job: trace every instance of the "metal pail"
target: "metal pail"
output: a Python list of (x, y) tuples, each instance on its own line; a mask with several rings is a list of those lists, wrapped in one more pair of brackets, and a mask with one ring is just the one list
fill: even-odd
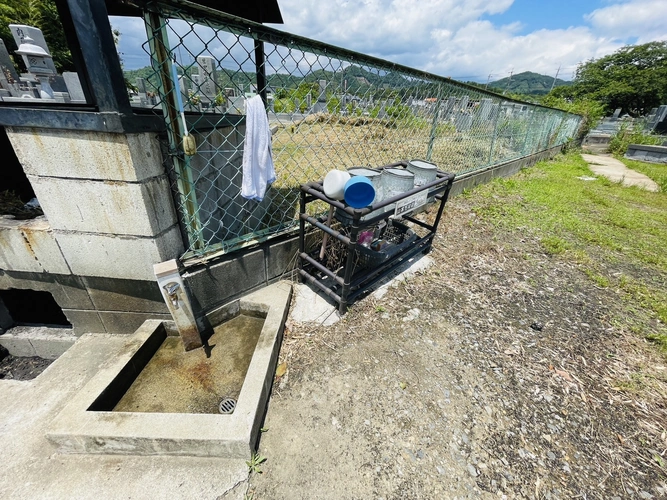
[(385, 168), (382, 172), (382, 185), (384, 196), (384, 200), (406, 192), (414, 188), (415, 177), (413, 173), (404, 169), (396, 168)]
[(411, 160), (407, 166), (407, 170), (413, 173), (415, 177), (414, 185), (418, 187), (436, 180), (437, 168), (435, 164), (421, 160)]

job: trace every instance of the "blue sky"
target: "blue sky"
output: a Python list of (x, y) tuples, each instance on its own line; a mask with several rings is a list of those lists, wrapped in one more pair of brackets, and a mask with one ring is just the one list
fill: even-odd
[[(624, 45), (667, 39), (667, 0), (422, 0), (413, 2), (404, 0), (328, 0), (324, 9), (322, 0), (278, 0), (285, 23), (275, 28), (455, 79), (485, 82), (490, 74), (494, 80), (524, 71), (531, 71), (554, 76), (560, 66), (559, 78), (572, 79), (578, 63), (611, 53)], [(148, 65), (148, 59), (140, 48), (146, 37), (141, 19), (112, 18), (112, 24), (122, 32), (120, 48), (126, 68), (131, 69)]]
[(522, 26), (518, 33), (524, 35), (539, 29), (557, 29), (580, 25), (584, 23), (584, 15), (597, 8), (602, 7), (610, 2), (590, 0), (515, 0), (504, 13), (482, 16), (497, 25), (510, 24), (516, 22), (520, 22)]

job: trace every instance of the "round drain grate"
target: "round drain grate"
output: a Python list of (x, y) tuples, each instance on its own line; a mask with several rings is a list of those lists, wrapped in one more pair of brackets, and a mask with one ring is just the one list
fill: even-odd
[(219, 412), (222, 414), (230, 414), (234, 411), (236, 404), (236, 400), (232, 398), (226, 397), (222, 399), (219, 405)]

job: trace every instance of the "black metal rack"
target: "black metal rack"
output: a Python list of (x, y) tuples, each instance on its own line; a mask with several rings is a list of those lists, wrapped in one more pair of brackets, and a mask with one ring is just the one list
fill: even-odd
[[(327, 197), (324, 193), (322, 182), (310, 182), (301, 186), (300, 209), (300, 229), (299, 272), (300, 280), (309, 282), (339, 304), (339, 312), (344, 315), (348, 305), (400, 265), (418, 253), (426, 254), (431, 250), (432, 243), (454, 180), (455, 175), (438, 170), (434, 181), (362, 209), (355, 209), (346, 205), (342, 202)], [(373, 268), (355, 267), (355, 259), (359, 255), (358, 236), (363, 229), (377, 224), (396, 216), (396, 210), (386, 211), (386, 208), (394, 204), (398, 205), (401, 218), (427, 231), (423, 236), (413, 235), (402, 244), (398, 252), (387, 257), (385, 261)], [(326, 259), (320, 260), (316, 251), (306, 252), (306, 223), (341, 242), (345, 246), (344, 266), (338, 270), (327, 267)], [(307, 204), (315, 201), (322, 201), (327, 203), (347, 220), (347, 229), (343, 232), (333, 229), (328, 225), (325, 217), (316, 218), (307, 214)], [(433, 224), (428, 224), (409, 215), (423, 204), (424, 198), (437, 200), (439, 204), (438, 211)], [(378, 169), (403, 167), (407, 167), (407, 162), (403, 161), (380, 167)]]

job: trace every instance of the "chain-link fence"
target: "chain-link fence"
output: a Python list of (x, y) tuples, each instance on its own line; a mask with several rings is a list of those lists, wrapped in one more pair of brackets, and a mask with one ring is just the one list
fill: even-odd
[[(169, 135), (170, 165), (182, 223), (188, 239), (188, 256), (230, 251), (296, 227), (300, 184), (322, 178), (331, 169), (382, 165), (405, 159), (424, 159), (435, 163), (444, 171), (463, 174), (565, 143), (576, 132), (581, 117), (561, 111), (511, 100), (451, 80), (300, 37), (183, 2), (177, 6), (153, 2), (146, 7), (145, 16), (148, 38), (145, 49), (150, 54), (154, 73), (138, 82), (138, 95), (133, 98), (134, 106), (162, 106)], [(266, 104), (272, 136), (273, 157), (277, 178), (262, 201), (241, 198), (242, 162), (245, 132), (244, 100), (259, 93)], [(184, 126), (179, 115), (178, 93), (181, 97), (189, 132), (197, 141), (197, 154), (190, 156), (183, 153)]]

